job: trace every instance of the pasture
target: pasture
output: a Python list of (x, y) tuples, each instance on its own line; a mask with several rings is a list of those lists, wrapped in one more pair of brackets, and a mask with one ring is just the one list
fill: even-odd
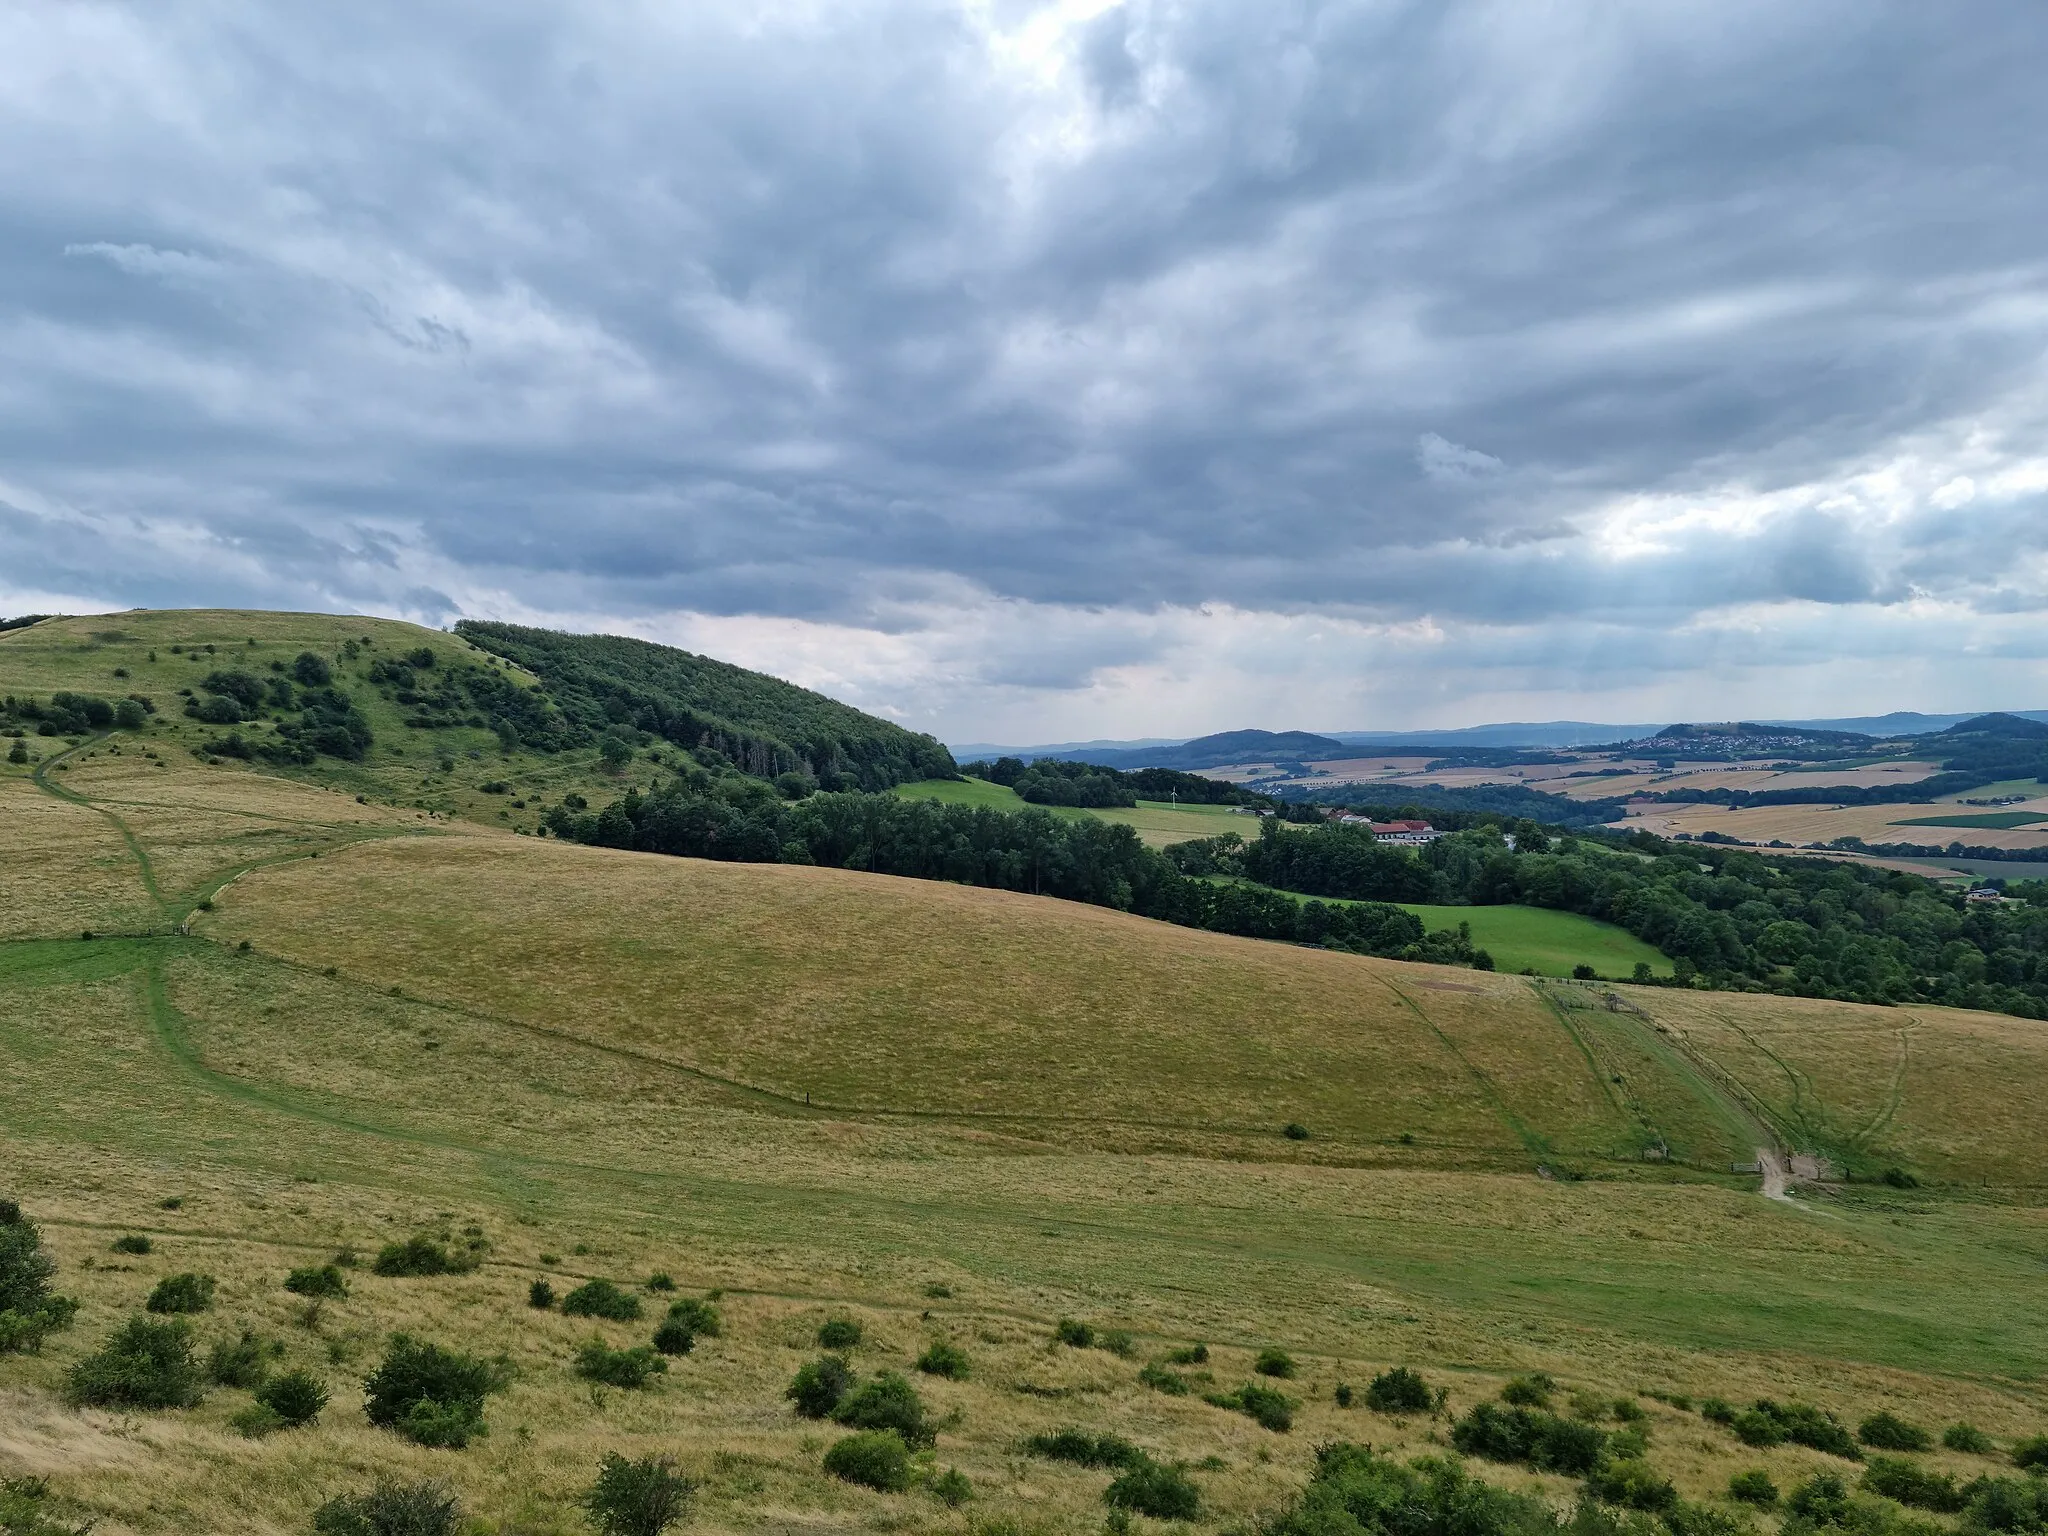
[(1617, 926), (1572, 913), (1517, 905), (1487, 906), (1456, 906), (1401, 904), (1433, 931), (1469, 923), (1473, 943), (1489, 951), (1500, 971), (1519, 972), (1529, 968), (1541, 976), (1568, 977), (1576, 965), (1589, 964), (1603, 977), (1630, 978), (1637, 963), (1648, 963), (1656, 976), (1670, 976), (1673, 964), (1667, 956)]
[[(20, 1199), (58, 1261), (57, 1286), (82, 1308), (38, 1353), (0, 1355), (0, 1475), (42, 1477), (100, 1536), (304, 1532), (320, 1499), (382, 1476), (444, 1476), (464, 1496), (478, 1534), (567, 1536), (590, 1528), (573, 1508), (600, 1455), (672, 1454), (702, 1484), (693, 1527), (709, 1531), (1095, 1534), (1107, 1477), (1020, 1454), (1028, 1435), (1075, 1423), (1190, 1465), (1209, 1532), (1247, 1525), (1306, 1477), (1316, 1445), (1337, 1438), (1441, 1451), (1448, 1423), (1338, 1408), (1332, 1395), (1395, 1363), (1448, 1390), (1450, 1413), (1493, 1395), (1510, 1374), (1544, 1369), (1573, 1391), (1811, 1401), (1851, 1421), (1880, 1407), (1933, 1425), (1967, 1417), (2005, 1444), (2048, 1425), (2048, 1174), (2030, 1112), (2048, 1094), (2048, 1035), (2037, 1024), (1938, 1010), (1575, 984), (1278, 946), (1146, 922), (1110, 910), (837, 870), (692, 862), (517, 837), (350, 785), (338, 791), (163, 749), (181, 726), (39, 750), (0, 779), (0, 1194)], [(332, 1394), (317, 1424), (244, 1438), (246, 1390), (214, 1387), (196, 1408), (135, 1413), (78, 1407), (63, 1392), (68, 1370), (138, 1308), (156, 1280), (187, 1269), (218, 1280), (213, 1306), (194, 1320), (202, 1351), (246, 1327)], [(915, 1490), (874, 1494), (834, 1480), (819, 1460), (834, 1431), (794, 1416), (780, 1394), (827, 1316), (853, 1316), (857, 1370), (904, 1370), (933, 1340), (963, 1348), (964, 1380), (915, 1377), (941, 1421), (935, 1466), (958, 1466), (974, 1498), (961, 1510)], [(491, 1356), (516, 1370), (468, 1451), (429, 1451), (370, 1425), (359, 1384), (395, 1329)], [(1641, 1396), (1656, 1466), (1692, 1498), (1714, 1499), (1734, 1470), (1763, 1465), (1783, 1484), (1832, 1463), (1800, 1447), (1743, 1448), (1724, 1429)], [(716, 1294), (725, 1325), (642, 1391), (580, 1378), (572, 1363), (591, 1337), (643, 1342), (669, 1293)], [(1769, 1202), (1731, 1164), (1766, 1143), (1898, 1167), (1921, 1182), (1806, 1188)], [(1280, 1345), (1300, 1362), (1286, 1435), (1203, 1401)], [(564, 1318), (526, 1305), (530, 1283), (610, 1277), (643, 1297), (642, 1324)], [(374, 1274), (380, 1246), (418, 1233), (473, 1236), (486, 1247), (474, 1272), (425, 1279)], [(1206, 1342), (1196, 1392), (1168, 1397), (1139, 1368), (1172, 1348)], [(315, 1304), (282, 1289), (289, 1269), (345, 1254), (348, 1296)], [(1070, 1316), (1131, 1334), (1128, 1355), (1052, 1342)], [(1489, 1463), (1478, 1474), (1568, 1504), (1572, 1480)], [(1996, 1465), (1958, 1452), (1926, 1459), (1966, 1478)]]

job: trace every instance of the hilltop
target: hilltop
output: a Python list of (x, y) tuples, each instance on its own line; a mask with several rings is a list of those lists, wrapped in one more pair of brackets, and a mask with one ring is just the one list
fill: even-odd
[[(1783, 1488), (1856, 1463), (1808, 1443), (1745, 1444), (1702, 1405), (1807, 1402), (1853, 1430), (1881, 1408), (1934, 1432), (1967, 1419), (1991, 1448), (1921, 1453), (1937, 1478), (2014, 1477), (2011, 1452), (2048, 1423), (2048, 1328), (2022, 1300), (2039, 1284), (2048, 1165), (2029, 1117), (2048, 1088), (2043, 1026), (1992, 1013), (1540, 980), (1243, 938), (1017, 892), (788, 862), (713, 862), (514, 834), (583, 786), (621, 799), (670, 738), (644, 731), (622, 773), (580, 745), (577, 692), (458, 636), (321, 616), (159, 614), (0, 634), (0, 696), (151, 696), (155, 715), (20, 739), (39, 760), (0, 766), (0, 1164), (78, 1313), (0, 1360), (0, 1475), (47, 1477), (52, 1511), (110, 1534), (220, 1529), (305, 1533), (319, 1501), (393, 1479), (445, 1478), (486, 1533), (585, 1531), (574, 1506), (603, 1454), (672, 1455), (698, 1484), (694, 1529), (1095, 1536), (1113, 1473), (1029, 1453), (1032, 1435), (1120, 1435), (1197, 1489), (1192, 1531), (1222, 1535), (1288, 1507), (1332, 1441), (1441, 1456), (1515, 1378), (1546, 1372), (1552, 1406), (1607, 1466), (1641, 1461), (1715, 1531), (1741, 1530), (1728, 1478), (1761, 1467)], [(908, 1492), (873, 1492), (828, 1475), (820, 1458), (845, 1430), (797, 1415), (784, 1393), (828, 1321), (859, 1324), (851, 1368), (913, 1382), (937, 1441)], [(310, 651), (368, 725), (369, 750), (307, 763), (194, 751), (225, 730), (288, 744), (277, 709), (228, 726), (182, 715), (216, 668), (276, 677)], [(191, 1326), (203, 1390), (192, 1407), (89, 1407), (66, 1400), (77, 1367), (184, 1272), (216, 1282)], [(400, 1332), (475, 1355), (495, 1384), (467, 1449), (431, 1449), (369, 1419), (361, 1386)], [(427, 645), (426, 675), (522, 690), (564, 739), (553, 751), (432, 712), (367, 671)], [(262, 1370), (307, 1372), (330, 1397), (312, 1425), (263, 1432), (235, 1352), (245, 1329)], [(637, 1388), (586, 1373), (648, 1342), (675, 1298), (718, 1314)], [(1570, 1508), (1583, 1477), (1494, 1449), (1466, 1458), (1480, 1482)], [(1443, 1402), (1396, 1414), (1366, 1408), (1365, 1386), (1395, 1365), (1415, 1369)], [(1799, 1153), (1860, 1177), (1796, 1176), (1791, 1199), (1766, 1198), (1747, 1162)], [(563, 1297), (606, 1278), (639, 1316), (564, 1315)], [(1286, 1431), (1244, 1411), (1247, 1382), (1289, 1400)], [(450, 1273), (385, 1273), (384, 1251), (442, 1253)], [(1872, 1536), (1910, 1536), (1897, 1509), (1872, 1499)], [(972, 1495), (959, 1509), (937, 1496), (950, 1466)], [(771, 735), (729, 703), (725, 723)]]

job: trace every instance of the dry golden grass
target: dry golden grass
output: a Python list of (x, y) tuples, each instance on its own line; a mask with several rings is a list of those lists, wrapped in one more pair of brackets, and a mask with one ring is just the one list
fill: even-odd
[(1730, 808), (1713, 806), (1655, 804), (1631, 808), (1625, 824), (1668, 836), (1682, 832), (1696, 837), (1710, 830), (1748, 842), (1823, 843), (1849, 835), (1874, 844), (1909, 843), (1944, 846), (1953, 841), (2011, 849), (2048, 847), (2048, 825), (2007, 829), (1979, 827), (1955, 828), (1904, 825), (1912, 819), (1937, 814), (1947, 807), (1930, 805), (1826, 806), (1803, 805)]
[(159, 915), (138, 882), (138, 865), (115, 825), (92, 809), (63, 802), (42, 791), (21, 774), (0, 778), (0, 935), (17, 938), (74, 935), (87, 928), (103, 931), (136, 929), (150, 925)]

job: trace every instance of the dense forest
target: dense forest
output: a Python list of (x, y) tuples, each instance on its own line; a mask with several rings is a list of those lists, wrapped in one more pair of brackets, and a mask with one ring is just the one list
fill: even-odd
[(1274, 799), (1222, 781), (1183, 771), (1155, 767), (1126, 771), (1078, 760), (1039, 759), (1029, 763), (1015, 757), (966, 764), (961, 773), (1010, 788), (1029, 804), (1095, 808), (1135, 806), (1140, 799), (1177, 801), (1188, 804), (1275, 806)]
[(796, 773), (827, 789), (884, 790), (898, 783), (956, 775), (953, 758), (942, 744), (790, 683), (672, 647), (624, 637), (581, 635), (466, 619), (455, 627), (463, 638), (537, 675), (572, 730), (584, 741), (623, 728), (662, 738), (690, 750), (715, 750), (745, 774), (765, 779)]
[(1037, 808), (1009, 812), (883, 795), (820, 792), (792, 804), (757, 779), (692, 770), (643, 795), (634, 790), (597, 814), (556, 806), (543, 819), (549, 833), (583, 843), (702, 858), (820, 865), (1026, 892), (1102, 905), (1186, 926), (1407, 959), (1492, 966), (1460, 930), (1427, 933), (1415, 916), (1387, 904), (1333, 905), (1256, 887), (1189, 876), (1142, 843), (1130, 828), (1091, 818), (1061, 819)]

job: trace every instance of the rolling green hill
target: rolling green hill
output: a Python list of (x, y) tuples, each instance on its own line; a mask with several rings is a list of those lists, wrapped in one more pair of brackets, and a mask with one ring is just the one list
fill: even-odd
[[(1730, 1474), (1761, 1466), (1783, 1487), (1851, 1463), (1800, 1444), (1751, 1448), (1697, 1410), (1707, 1397), (1811, 1402), (1852, 1427), (1882, 1407), (1933, 1430), (1966, 1419), (1990, 1434), (1996, 1454), (1934, 1449), (1920, 1462), (1959, 1481), (2012, 1472), (2009, 1450), (2048, 1423), (2048, 1325), (2030, 1304), (2048, 1256), (2048, 1162), (2029, 1115), (2048, 1091), (2048, 1038), (2038, 1024), (1987, 1013), (1544, 981), (1239, 939), (1076, 903), (845, 869), (674, 858), (511, 835), (479, 789), (473, 826), (392, 793), (426, 750), (476, 745), (466, 773), (605, 777), (595, 748), (507, 749), (489, 725), (417, 725), (361, 671), (423, 632), (293, 616), (130, 615), (0, 634), (0, 693), (111, 692), (112, 667), (152, 668), (153, 724), (22, 739), (38, 760), (0, 766), (0, 1192), (36, 1224), (78, 1315), (30, 1351), (0, 1352), (0, 1476), (47, 1478), (52, 1517), (113, 1533), (308, 1532), (315, 1505), (385, 1478), (446, 1480), (480, 1532), (570, 1534), (601, 1455), (671, 1456), (698, 1485), (691, 1530), (1098, 1536), (1110, 1474), (1025, 1454), (1026, 1438), (1070, 1427), (1122, 1435), (1195, 1481), (1200, 1536), (1251, 1528), (1299, 1494), (1323, 1444), (1365, 1441), (1396, 1457), (1445, 1453), (1452, 1422), (1531, 1370), (1557, 1379), (1557, 1405), (1613, 1432), (1625, 1398), (1657, 1475), (1723, 1521)], [(376, 737), (363, 762), (204, 761), (175, 689), (238, 643), (254, 673), (353, 635), (361, 653), (339, 675)], [(909, 1378), (936, 1421), (935, 1451), (907, 1492), (872, 1492), (829, 1476), (820, 1459), (843, 1429), (796, 1416), (783, 1392), (830, 1317), (861, 1323), (852, 1368)], [(218, 1282), (191, 1326), (203, 1389), (190, 1407), (91, 1409), (68, 1399), (75, 1369), (184, 1271)], [(463, 1450), (429, 1449), (369, 1420), (362, 1386), (398, 1331), (498, 1362), (486, 1433)], [(578, 1374), (590, 1345), (643, 1346), (674, 1296), (714, 1296), (723, 1324), (637, 1390)], [(248, 1330), (270, 1371), (305, 1370), (330, 1396), (314, 1424), (251, 1434), (252, 1392), (205, 1373)], [(1784, 1201), (1729, 1168), (1762, 1148), (1899, 1173), (1893, 1184), (1802, 1180)], [(1364, 1384), (1398, 1364), (1446, 1392), (1443, 1414), (1385, 1415), (1360, 1404)], [(411, 1277), (377, 1272), (380, 1249), (419, 1235), (476, 1255), (473, 1269)], [(1570, 1509), (1577, 1478), (1473, 1456), (1474, 1477)], [(564, 1315), (561, 1297), (601, 1276), (638, 1302), (638, 1320)], [(1294, 1402), (1285, 1434), (1211, 1399), (1263, 1381)], [(314, 1302), (284, 1281), (334, 1261), (343, 1293)], [(1106, 1330), (1103, 1349), (1054, 1344), (1063, 1316)], [(916, 1369), (935, 1341), (965, 1352), (962, 1378)], [(954, 1466), (970, 1485), (964, 1510), (940, 1502), (930, 1479)], [(431, 672), (492, 663), (445, 635)], [(1253, 1373), (1266, 1348), (1291, 1356), (1291, 1377)]]

